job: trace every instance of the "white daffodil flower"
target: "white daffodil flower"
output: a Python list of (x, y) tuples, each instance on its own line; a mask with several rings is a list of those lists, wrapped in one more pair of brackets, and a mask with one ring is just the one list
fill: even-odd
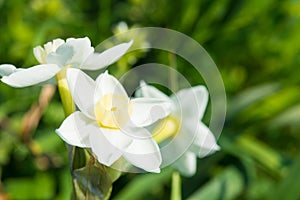
[(159, 166), (162, 160), (158, 145), (152, 137), (151, 133), (142, 127), (150, 125), (157, 120), (166, 117), (170, 112), (170, 104), (162, 100), (153, 98), (142, 98), (130, 99), (120, 82), (115, 78), (106, 72), (100, 75), (95, 81), (80, 70), (76, 69), (67, 69), (67, 79), (73, 99), (80, 111), (75, 112), (65, 119), (61, 126), (56, 132), (65, 142), (71, 145), (86, 148), (90, 148), (97, 158), (99, 162), (109, 167), (122, 156), (129, 162), (135, 166), (150, 172), (160, 172)]
[[(7, 64), (0, 65), (0, 75), (3, 76), (1, 81), (13, 87), (26, 87), (44, 82), (52, 78), (65, 67), (70, 67), (91, 70), (95, 70), (103, 68), (115, 62), (123, 55), (124, 55), (131, 45), (133, 41), (117, 45), (101, 53), (95, 53), (90, 41), (88, 37), (75, 39), (71, 37), (65, 41), (61, 39), (56, 39), (45, 44), (44, 48), (40, 46), (35, 47), (33, 51), (36, 58), (40, 64), (26, 69), (18, 69), (10, 65), (13, 70), (7, 71)], [(3, 71), (7, 73), (1, 73)]]
[(196, 86), (189, 89), (184, 89), (169, 97), (154, 87), (146, 84), (145, 82), (141, 82), (141, 86), (137, 94), (140, 96), (148, 98), (159, 98), (166, 101), (171, 102), (172, 106), (171, 114), (165, 118), (161, 123), (154, 128), (153, 136), (157, 142), (160, 142), (172, 139), (168, 144), (168, 150), (166, 151), (161, 150), (163, 162), (168, 162), (173, 160), (176, 153), (177, 154), (182, 155), (171, 165), (175, 168), (183, 175), (188, 176), (194, 175), (196, 171), (197, 157), (204, 157), (220, 148), (216, 143), (215, 137), (209, 129), (201, 120), (204, 114), (208, 101), (208, 94), (207, 89), (203, 86)]

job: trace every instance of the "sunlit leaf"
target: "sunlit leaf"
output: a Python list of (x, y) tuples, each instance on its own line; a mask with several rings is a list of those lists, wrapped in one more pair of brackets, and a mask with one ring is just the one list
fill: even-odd
[(298, 127), (300, 126), (300, 105), (298, 104), (286, 110), (275, 118), (273, 118), (270, 122), (270, 126), (274, 128), (278, 128), (278, 127), (286, 125), (290, 125)]
[(235, 116), (252, 104), (253, 104), (274, 93), (279, 90), (280, 86), (278, 83), (270, 83), (272, 84), (261, 85), (250, 88), (245, 90), (233, 98), (230, 102), (228, 106), (228, 110), (227, 117), (229, 119), (233, 118)]
[(232, 167), (227, 167), (227, 168), (223, 170), (221, 174), (220, 174), (210, 181), (197, 191), (188, 198), (190, 200), (204, 199), (215, 200), (221, 199), (226, 200), (235, 199), (242, 191), (244, 187), (244, 182), (242, 174), (236, 168)]
[(282, 168), (282, 163), (283, 161), (281, 156), (273, 149), (269, 146), (250, 136), (244, 135), (240, 136), (237, 140), (237, 144), (240, 148), (242, 152), (243, 151), (248, 154), (259, 162), (265, 167), (269, 170), (279, 176), (283, 173)]
[(243, 121), (247, 120), (248, 121), (257, 121), (273, 117), (273, 116), (278, 114), (293, 105), (299, 102), (300, 95), (298, 87), (291, 87), (287, 88), (284, 88), (277, 92), (265, 98), (261, 101), (256, 104), (254, 104), (249, 107), (244, 111), (241, 114), (240, 120)]

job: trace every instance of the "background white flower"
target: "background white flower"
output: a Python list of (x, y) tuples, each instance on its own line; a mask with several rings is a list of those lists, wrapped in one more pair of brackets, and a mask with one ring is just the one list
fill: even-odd
[(159, 119), (163, 118), (169, 114), (171, 105), (167, 102), (153, 98), (138, 98), (130, 100), (125, 90), (118, 80), (106, 72), (100, 75), (95, 81), (78, 69), (67, 69), (67, 78), (72, 96), (76, 104), (80, 110), (70, 115), (62, 124), (60, 128), (56, 131), (65, 142), (78, 147), (90, 148), (100, 162), (105, 165), (110, 166), (122, 156), (128, 161), (134, 165), (147, 171), (154, 172), (160, 172), (159, 167), (161, 163), (161, 155), (157, 144), (150, 133), (142, 126), (147, 126)]
[[(205, 124), (201, 122), (203, 116), (208, 102), (208, 94), (207, 89), (203, 86), (197, 86), (187, 89), (180, 90), (179, 92), (169, 97), (154, 87), (146, 84), (145, 82), (141, 82), (141, 87), (136, 93), (141, 96), (151, 98), (159, 98), (172, 103), (172, 109), (171, 114), (167, 117), (154, 129), (153, 134), (154, 138), (159, 142), (173, 139), (173, 141), (169, 141), (168, 145), (172, 145), (168, 148), (173, 150), (171, 151), (162, 151), (163, 162), (172, 160), (177, 152), (175, 151), (181, 151), (185, 150), (181, 157), (172, 164), (180, 173), (186, 176), (190, 176), (194, 175), (196, 171), (197, 157), (204, 157), (219, 149), (213, 134)], [(188, 149), (185, 148), (190, 142), (186, 140), (191, 140), (192, 142)]]
[[(15, 68), (17, 70), (10, 71), (11, 73), (7, 74), (1, 73), (2, 78), (1, 81), (13, 87), (24, 87), (33, 85), (44, 82), (52, 78), (65, 67), (70, 67), (83, 69), (90, 70), (95, 70), (103, 68), (113, 63), (118, 60), (121, 56), (125, 54), (130, 47), (133, 42), (124, 43), (117, 45), (101, 53), (95, 53), (90, 41), (88, 37), (75, 39), (71, 38), (67, 39), (65, 43), (63, 39), (56, 39), (51, 42), (46, 43), (43, 48), (40, 46), (35, 47), (33, 51), (36, 58), (40, 64), (26, 69), (19, 70)], [(5, 65), (0, 65), (0, 71), (4, 71), (7, 70), (7, 64), (3, 64)]]

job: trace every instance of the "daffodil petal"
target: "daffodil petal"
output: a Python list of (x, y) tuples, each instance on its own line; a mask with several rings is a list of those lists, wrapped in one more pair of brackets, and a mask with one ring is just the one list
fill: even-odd
[(53, 85), (57, 85), (57, 81), (55, 76), (45, 81), (38, 84), (38, 86), (39, 86), (50, 85), (48, 84)]
[(55, 52), (50, 53), (48, 54), (46, 59), (47, 63), (53, 63), (58, 65), (62, 67), (69, 65), (70, 65), (75, 68), (79, 68), (82, 64), (87, 58), (88, 56), (94, 52), (94, 48), (91, 45), (90, 39), (86, 37), (84, 38), (80, 38), (76, 39), (70, 38), (72, 39), (67, 39), (66, 43), (63, 44), (58, 47)]
[(66, 77), (68, 82), (69, 88), (75, 103), (83, 113), (92, 119), (95, 119), (94, 110), (94, 100), (93, 102), (94, 97), (95, 85), (95, 81), (85, 74), (85, 73), (78, 69), (70, 68), (71, 69), (67, 69)]
[(85, 62), (82, 66), (81, 68), (83, 69), (90, 70), (95, 70), (103, 68), (112, 64), (125, 54), (130, 47), (132, 45), (133, 41), (130, 41), (130, 42), (117, 45), (109, 49), (108, 49), (101, 53), (96, 53), (92, 54), (87, 58)]
[(200, 158), (203, 157), (204, 157), (214, 152), (219, 150), (221, 148), (217, 145), (215, 137), (213, 134), (206, 125), (201, 122), (198, 125), (197, 129), (195, 130), (197, 133), (194, 141), (191, 147), (191, 150), (197, 154)]
[(127, 136), (123, 134), (118, 130), (102, 128), (99, 127), (98, 130), (91, 133), (90, 137), (90, 141), (92, 149), (92, 150), (97, 157), (98, 161), (103, 164), (107, 166), (111, 166), (114, 162), (122, 156), (122, 150), (128, 146), (131, 142), (132, 140)]
[[(186, 128), (185, 124), (180, 124), (179, 130), (176, 133), (172, 139), (171, 137), (169, 141), (162, 142), (162, 146), (161, 151), (163, 159), (163, 163), (162, 166), (164, 166), (169, 165), (169, 164), (174, 162), (181, 157), (183, 153), (189, 150), (194, 140), (195, 140), (196, 134), (194, 130), (193, 131), (191, 126), (191, 129)], [(164, 133), (159, 133), (162, 134)]]
[(159, 167), (161, 164), (162, 160), (159, 148), (157, 144), (152, 138), (150, 133), (148, 133), (148, 137), (145, 137), (145, 133), (148, 130), (141, 128), (134, 130), (135, 135), (144, 135), (144, 137), (140, 137), (132, 138), (132, 141), (128, 147), (124, 150), (123, 154), (124, 158), (135, 166), (150, 172), (154, 172), (159, 173), (160, 171)]
[(176, 95), (172, 95), (171, 99), (172, 98), (174, 102), (178, 102), (178, 106), (179, 112), (181, 112), (183, 119), (188, 120), (192, 118), (197, 118), (198, 120), (202, 119), (203, 116), (208, 102), (208, 93), (207, 89), (203, 86), (196, 86), (191, 88), (180, 90)]
[(193, 176), (196, 172), (197, 164), (197, 160), (196, 156), (193, 152), (187, 151), (181, 156), (181, 157), (172, 164), (173, 167), (177, 169), (180, 173), (181, 174), (188, 177)]
[(47, 52), (48, 53), (52, 51), (54, 51), (60, 46), (66, 42), (62, 39), (58, 38), (56, 39), (54, 39), (49, 47), (50, 47), (50, 49), (47, 47), (48, 43), (45, 45), (45, 49)]
[(52, 40), (54, 41), (48, 42), (44, 45), (44, 48), (40, 46), (36, 46), (33, 50), (34, 55), (38, 62), (42, 64), (46, 64), (47, 63), (46, 58), (49, 53), (55, 52), (57, 48), (61, 45), (65, 43), (65, 41), (59, 38), (57, 39)]
[(8, 76), (14, 72), (16, 71), (16, 67), (14, 65), (8, 64), (1, 64), (0, 67), (0, 76)]
[(156, 121), (165, 117), (170, 114), (171, 108), (171, 103), (167, 101), (164, 101), (160, 99), (152, 98), (137, 98), (132, 100), (131, 101), (132, 108), (132, 112), (130, 115), (130, 119), (133, 124), (134, 125), (140, 127), (148, 126)]
[(55, 52), (58, 47), (65, 43), (65, 41), (59, 38), (56, 39), (52, 40), (54, 41), (46, 42), (48, 43), (44, 44), (44, 48), (46, 55), (52, 52)]
[(33, 53), (35, 57), (39, 63), (46, 63), (46, 53), (44, 49), (40, 46), (38, 46), (33, 49)]
[(123, 130), (115, 129), (105, 128), (101, 128), (102, 135), (106, 138), (109, 143), (110, 141), (110, 144), (121, 151), (122, 151), (128, 147), (132, 141), (132, 137), (128, 136), (130, 135), (123, 134), (125, 133), (121, 131)]
[(161, 99), (167, 101), (171, 101), (171, 99), (165, 94), (156, 88), (152, 86), (147, 84), (143, 81), (140, 82), (140, 87), (136, 92), (137, 95), (138, 93), (138, 97), (155, 98)]
[(54, 64), (41, 64), (43, 65), (38, 65), (33, 67), (22, 70), (17, 70), (9, 75), (2, 78), (1, 81), (13, 87), (22, 87), (31, 86), (48, 80), (55, 76), (57, 72), (58, 72), (62, 69), (60, 67)]
[(65, 119), (64, 121), (56, 132), (65, 142), (71, 145), (86, 148), (91, 146), (89, 138), (89, 136), (93, 133), (98, 130), (98, 128), (96, 124), (91, 120), (85, 116), (82, 112), (76, 111)]
[(116, 78), (111, 75), (110, 75), (107, 71), (98, 76), (98, 77), (96, 80), (96, 86), (94, 99), (95, 101), (96, 102), (104, 96), (107, 95), (118, 95), (126, 97), (128, 97), (128, 96), (124, 88), (121, 84)]

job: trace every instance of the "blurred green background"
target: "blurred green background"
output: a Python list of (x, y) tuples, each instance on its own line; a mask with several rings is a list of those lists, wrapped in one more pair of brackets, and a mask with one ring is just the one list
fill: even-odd
[[(169, 0), (129, 0), (125, 1), (115, 0), (103, 0), (99, 1), (83, 0), (0, 0), (0, 63), (12, 63), (19, 67), (27, 67), (37, 64), (31, 48), (56, 38), (83, 37), (88, 35), (94, 46), (122, 29), (120, 22), (126, 22), (129, 27), (143, 27), (152, 26), (170, 28), (184, 33), (198, 41), (213, 58), (223, 77), (228, 100), (227, 116), (224, 129), (218, 141), (223, 150), (207, 158), (198, 160), (198, 173), (190, 178), (182, 178), (183, 199), (300, 199), (299, 185), (300, 181), (300, 156), (299, 152), (300, 140), (300, 66), (300, 0), (220, 0), (216, 1), (206, 0), (175, 1)], [(68, 164), (67, 152), (64, 144), (54, 131), (64, 119), (64, 116), (57, 91), (45, 108), (38, 103), (41, 87), (30, 87), (23, 89), (13, 89), (0, 82), (0, 199), (69, 199), (72, 188)], [(166, 199), (170, 197), (171, 172), (167, 168), (159, 175), (148, 174), (144, 175), (127, 174), (122, 176), (114, 185), (112, 199)], [(168, 64), (168, 58), (155, 53), (150, 59)], [(36, 119), (43, 113), (37, 127), (26, 127), (28, 121)], [(185, 68), (178, 63), (178, 68), (188, 74), (190, 68)], [(121, 60), (116, 65), (117, 70), (119, 65), (125, 67)], [(200, 83), (195, 79), (191, 79), (192, 84)], [(148, 60), (145, 55), (139, 59)]]

